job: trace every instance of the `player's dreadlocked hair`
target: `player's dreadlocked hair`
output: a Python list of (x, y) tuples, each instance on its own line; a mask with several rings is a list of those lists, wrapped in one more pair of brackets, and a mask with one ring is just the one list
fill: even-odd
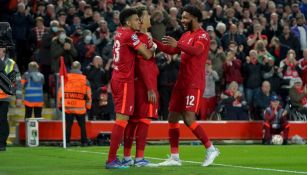
[(148, 10), (146, 6), (144, 5), (138, 5), (134, 7), (133, 7), (137, 12), (137, 13), (140, 18), (143, 14), (145, 10), (146, 12)]
[(131, 8), (127, 8), (123, 9), (119, 16), (121, 25), (124, 26), (126, 25), (126, 21), (132, 16), (134, 15), (138, 15), (137, 11), (135, 10), (137, 9)]
[(198, 19), (198, 22), (201, 22), (203, 17), (202, 18), (202, 13), (200, 9), (193, 5), (187, 4), (189, 5), (185, 5), (183, 9), (183, 11), (187, 12), (192, 15)]

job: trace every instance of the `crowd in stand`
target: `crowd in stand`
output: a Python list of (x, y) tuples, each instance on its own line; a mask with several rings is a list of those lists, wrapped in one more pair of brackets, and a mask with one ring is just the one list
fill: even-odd
[[(168, 35), (178, 39), (184, 31), (180, 23), (180, 16), (183, 5), (190, 3), (195, 5), (201, 9), (203, 14), (202, 26), (211, 36), (210, 50), (206, 66), (206, 87), (203, 93), (202, 108), (199, 114), (199, 119), (246, 120), (263, 120), (263, 112), (270, 104), (270, 98), (272, 94), (278, 95), (284, 108), (290, 105), (302, 114), (307, 114), (307, 25), (306, 21), (307, 13), (307, 1), (285, 0), (241, 0), (237, 1), (229, 0), (126, 0), (10, 0), (1, 0), (0, 15), (0, 21), (8, 21), (12, 28), (15, 47), (15, 53), (14, 57), (22, 74), (27, 71), (29, 62), (34, 61), (38, 63), (40, 72), (44, 75), (44, 94), (45, 106), (51, 107), (50, 99), (55, 98), (57, 83), (57, 74), (59, 70), (59, 59), (62, 55), (69, 70), (73, 61), (80, 61), (82, 73), (87, 76), (91, 85), (93, 100), (92, 109), (89, 114), (90, 119), (98, 119), (109, 120), (114, 119), (114, 107), (110, 91), (109, 84), (112, 73), (112, 53), (114, 32), (119, 25), (119, 13), (125, 7), (143, 3), (148, 7), (151, 17), (152, 26), (150, 31), (153, 38), (160, 40), (163, 36)], [(161, 121), (167, 119), (168, 111), (168, 105), (172, 88), (176, 80), (180, 63), (179, 55), (171, 56), (160, 52), (156, 52), (157, 62), (160, 72), (158, 79), (158, 87), (161, 98), (159, 112)], [(23, 77), (27, 77), (28, 73)]]

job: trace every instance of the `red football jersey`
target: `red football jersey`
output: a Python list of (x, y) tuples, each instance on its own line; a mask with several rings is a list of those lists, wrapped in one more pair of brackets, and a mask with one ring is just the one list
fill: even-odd
[[(156, 59), (153, 57), (148, 60), (145, 60), (143, 56), (139, 54), (137, 56), (135, 68), (135, 75), (136, 81), (141, 81), (145, 86), (147, 90), (156, 90), (157, 88), (157, 77), (159, 72), (158, 68), (156, 64)], [(152, 39), (146, 34), (139, 32), (137, 34), (140, 40), (147, 48), (151, 48), (153, 44)]]
[(135, 60), (137, 53), (137, 48), (142, 45), (142, 44), (139, 39), (135, 32), (129, 28), (124, 27), (120, 27), (115, 31), (113, 50), (113, 66), (112, 79), (114, 80), (127, 82), (128, 81), (134, 81), (134, 70)]
[(201, 28), (196, 31), (192, 32), (187, 32), (182, 35), (178, 42), (178, 44), (182, 43), (182, 44), (190, 46), (194, 46), (196, 43), (200, 43), (204, 46), (204, 50), (200, 55), (194, 56), (188, 54), (182, 51), (181, 52), (181, 60), (178, 77), (177, 81), (175, 85), (175, 88), (181, 89), (192, 88), (204, 89), (205, 79), (205, 65), (208, 55), (209, 48), (210, 44), (210, 39), (209, 35), (206, 31)]

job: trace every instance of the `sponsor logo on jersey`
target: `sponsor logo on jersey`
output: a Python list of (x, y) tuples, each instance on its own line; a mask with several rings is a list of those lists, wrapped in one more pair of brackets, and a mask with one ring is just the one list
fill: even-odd
[(135, 42), (139, 40), (137, 35), (135, 34), (131, 35), (132, 42), (133, 41)]

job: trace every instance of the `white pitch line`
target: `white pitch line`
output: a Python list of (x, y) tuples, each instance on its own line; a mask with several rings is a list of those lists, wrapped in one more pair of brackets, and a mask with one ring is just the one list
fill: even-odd
[[(226, 167), (234, 168), (247, 169), (254, 170), (265, 171), (280, 172), (284, 173), (301, 174), (307, 174), (307, 172), (303, 171), (299, 171), (283, 170), (280, 169), (264, 168), (251, 167), (245, 166), (236, 165), (220, 164), (214, 163), (211, 165)], [(82, 150), (67, 149), (68, 151), (72, 151), (84, 153), (97, 154), (106, 155), (109, 153), (102, 152), (98, 152)], [(194, 164), (202, 164), (202, 162), (190, 161), (185, 160), (181, 160), (182, 162)], [(153, 157), (147, 157), (146, 155), (146, 158), (154, 160), (161, 160), (161, 161), (165, 160), (165, 159)]]

